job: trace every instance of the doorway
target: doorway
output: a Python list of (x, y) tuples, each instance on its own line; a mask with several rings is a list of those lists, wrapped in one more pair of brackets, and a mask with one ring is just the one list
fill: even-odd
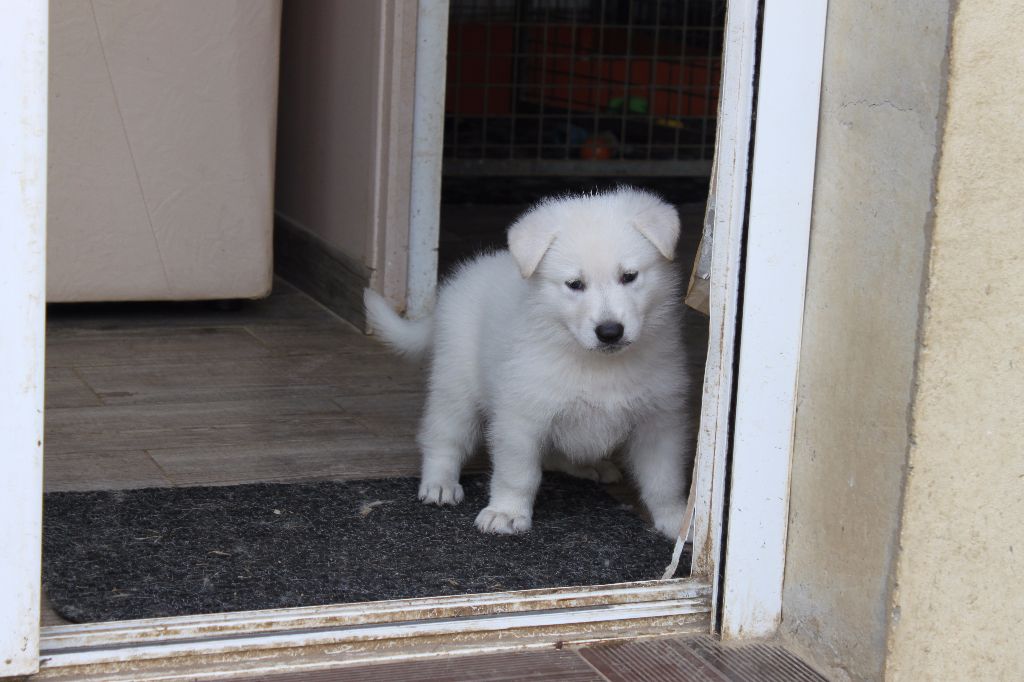
[[(656, 552), (657, 538), (643, 532), (643, 508), (630, 485), (609, 486), (597, 507), (627, 504), (636, 512), (633, 555), (656, 557), (645, 570), (616, 559), (622, 570), (573, 574), (571, 583), (560, 584), (536, 567), (516, 569), (479, 585), (455, 567), (441, 567), (436, 583), (416, 588), (411, 574), (391, 590), (320, 590), (310, 574), (294, 577), (303, 586), (290, 601), (238, 600), (238, 590), (279, 594), (287, 590), (251, 582), (272, 558), (253, 556), (259, 546), (213, 538), (194, 549), (202, 530), (198, 525), (176, 540), (173, 528), (192, 522), (168, 509), (196, 504), (226, 524), (213, 495), (229, 495), (226, 490), (206, 491), (200, 504), (184, 490), (214, 486), (294, 485), (315, 481), (358, 482), (415, 477), (419, 466), (415, 435), (424, 394), (423, 372), (390, 355), (380, 343), (333, 315), (301, 288), (306, 279), (289, 282), (286, 270), (267, 299), (249, 301), (62, 304), (51, 307), (48, 334), (48, 394), (46, 491), (50, 494), (44, 548), (46, 585), (63, 618), (80, 622), (194, 615), (201, 613), (446, 595), (463, 591), (566, 587), (659, 578), (672, 555), (671, 542)], [(312, 100), (291, 109), (304, 92), (294, 63), (298, 41), (316, 41), (323, 23), (388, 18), (373, 7), (345, 10), (325, 5), (323, 17), (306, 7), (284, 13), (278, 218), (316, 248), (333, 235), (367, 244), (373, 241), (349, 215), (360, 191), (353, 186), (339, 203), (330, 188), (321, 198), (299, 188), (329, 185), (316, 162), (306, 161), (311, 170), (298, 177), (289, 159), (308, 146), (292, 125), (299, 114), (323, 116)], [(526, 16), (523, 27), (549, 25), (558, 17), (571, 16), (580, 41), (597, 25), (601, 43), (660, 44), (673, 54), (658, 62), (652, 46), (626, 57), (654, 72), (679, 66), (681, 46), (664, 36), (680, 35), (677, 23), (662, 23), (660, 3), (640, 3), (618, 24), (612, 24), (613, 8), (602, 5), (603, 23), (587, 6)], [(70, 519), (148, 515), (149, 528), (129, 526), (124, 532), (134, 545), (115, 565), (139, 564), (138, 572), (115, 575), (90, 557), (125, 547), (120, 535), (104, 541)], [(138, 586), (175, 580), (155, 577), (171, 557), (199, 553), (198, 572), (175, 570), (202, 588), (192, 600), (160, 597), (158, 588)], [(407, 525), (419, 506), (406, 511), (401, 493), (377, 492), (353, 500), (362, 527), (393, 515)], [(694, 406), (699, 404), (707, 338), (705, 320), (693, 310), (687, 316)], [(613, 125), (624, 131), (645, 126), (652, 140), (659, 117), (672, 115), (668, 108), (635, 121), (635, 111), (597, 117), (600, 132)], [(283, 502), (270, 511), (292, 533), (321, 534), (298, 504)], [(688, 222), (681, 267), (691, 264), (703, 221), (703, 202), (683, 205)], [(290, 240), (279, 255), (319, 280), (322, 263), (314, 248), (300, 252)], [(623, 94), (637, 100), (643, 90), (655, 105), (665, 85), (649, 78), (640, 85), (617, 84)], [(321, 235), (312, 230), (320, 203), (334, 208), (342, 224)], [(555, 188), (535, 185), (519, 192), (504, 192), (502, 200), (535, 201)], [(329, 150), (353, 178), (359, 171), (345, 164), (360, 157), (343, 145)], [(117, 608), (94, 598), (89, 568), (99, 589), (109, 581)], [(356, 145), (362, 136), (352, 119), (345, 121), (345, 145)], [(468, 477), (487, 470), (486, 454), (482, 453), (467, 466)], [(664, 143), (644, 151), (647, 162), (664, 153)], [(128, 95), (112, 70), (112, 89), (124, 100)], [(159, 556), (162, 550), (169, 554), (148, 568), (140, 557)], [(355, 61), (357, 45), (347, 45), (343, 62)], [(664, 125), (670, 140), (680, 141), (680, 128)], [(451, 25), (463, 25), (463, 10), (455, 6)], [(54, 201), (64, 201), (63, 183), (54, 183)], [(609, 96), (588, 94), (604, 110)], [(675, 177), (647, 178), (669, 188)], [(488, 232), (475, 208), (477, 234)], [(345, 573), (326, 579), (338, 585), (349, 580)], [(677, 85), (670, 94), (682, 102), (685, 90)], [(341, 485), (335, 494), (351, 494), (357, 487)], [(538, 577), (531, 582), (514, 575), (517, 570)], [(562, 575), (556, 562), (549, 562), (551, 576)], [(564, 482), (557, 497), (577, 489)], [(91, 538), (84, 547), (73, 545), (76, 537)], [(133, 514), (124, 509), (136, 502), (143, 511)], [(101, 43), (108, 30), (99, 16)], [(609, 175), (617, 166), (607, 164), (599, 174)], [(657, 10), (649, 18), (639, 10), (648, 7)], [(238, 583), (238, 574), (256, 575)]]
[[(454, 609), (453, 615), (473, 604), (489, 603), (482, 612), (500, 615), (505, 627), (510, 625), (508, 618), (524, 605), (532, 603), (535, 609), (547, 609), (555, 601), (567, 600), (560, 606), (577, 605), (558, 613), (556, 621), (563, 624), (589, 622), (595, 616), (594, 605), (605, 615), (598, 618), (655, 618), (675, 618), (677, 623), (689, 622), (682, 616), (700, 614), (699, 602), (708, 603), (708, 585), (669, 581), (661, 585), (638, 586), (618, 589), (602, 588), (574, 592), (561, 590), (545, 595), (500, 596), (494, 599), (434, 602), (433, 607)], [(154, 633), (155, 624), (141, 623), (121, 628), (116, 635), (109, 630), (85, 628), (53, 629), (44, 634), (50, 661), (100, 662), (118, 658), (114, 648), (127, 637), (143, 637), (147, 644), (138, 650), (140, 656), (148, 646), (150, 655), (161, 656), (173, 651), (195, 651), (193, 639), (211, 624), (201, 620), (163, 624), (160, 636)], [(317, 638), (303, 633), (315, 622), (320, 624), (316, 629), (322, 633), (331, 628), (346, 627), (369, 614), (379, 622), (391, 620), (383, 616), (388, 606), (356, 610), (335, 608), (326, 614), (301, 613), (283, 614), (276, 619), (270, 613), (258, 618), (262, 622), (276, 621), (278, 630), (295, 641), (310, 643)], [(707, 576), (714, 563), (714, 553), (706, 552), (705, 541), (717, 537), (715, 517), (698, 515), (696, 536), (701, 544), (698, 566), (699, 575)], [(228, 646), (237, 651), (252, 650), (251, 616), (232, 616), (219, 621), (228, 628), (216, 628), (221, 632), (233, 631), (240, 634), (230, 645), (218, 645), (220, 652)], [(716, 220), (734, 225), (736, 212), (727, 210), (733, 200), (733, 185), (744, 185), (745, 173), (716, 174), (718, 193), (730, 192), (730, 200), (715, 206), (724, 210), (718, 212)], [(743, 14), (745, 22), (733, 22), (733, 28), (739, 36), (751, 36), (753, 31), (752, 19), (756, 13)], [(543, 619), (527, 607), (526, 617), (518, 620), (524, 634), (530, 627), (540, 627)], [(698, 480), (711, 490), (716, 462), (704, 462), (707, 471), (698, 471)], [(715, 239), (725, 263), (729, 263), (728, 253), (738, 241)], [(729, 346), (731, 342), (727, 336), (719, 336), (717, 343)], [(683, 609), (679, 599), (698, 600)], [(439, 624), (436, 633), (449, 632), (448, 626)], [(730, 364), (719, 361), (718, 369), (722, 370)], [(717, 355), (716, 338), (712, 337), (711, 344)], [(702, 439), (707, 446), (707, 440), (702, 429)], [(416, 605), (402, 605), (405, 610)], [(423, 608), (430, 608), (432, 604), (424, 603)], [(626, 606), (637, 603), (637, 608)]]

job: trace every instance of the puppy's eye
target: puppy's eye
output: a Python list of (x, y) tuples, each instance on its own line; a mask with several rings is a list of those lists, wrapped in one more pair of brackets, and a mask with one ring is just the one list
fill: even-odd
[(585, 285), (583, 281), (579, 279), (575, 279), (566, 282), (566, 286), (571, 290), (576, 291), (582, 291), (585, 289)]
[(630, 283), (636, 280), (638, 273), (634, 271), (624, 272), (620, 277), (620, 283), (625, 285)]

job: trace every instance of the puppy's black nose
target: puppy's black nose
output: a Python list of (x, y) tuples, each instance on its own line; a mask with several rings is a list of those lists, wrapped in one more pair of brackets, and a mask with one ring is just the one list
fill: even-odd
[(603, 343), (610, 344), (618, 342), (622, 338), (624, 331), (623, 325), (617, 322), (603, 322), (598, 324), (595, 329), (595, 333), (598, 339)]

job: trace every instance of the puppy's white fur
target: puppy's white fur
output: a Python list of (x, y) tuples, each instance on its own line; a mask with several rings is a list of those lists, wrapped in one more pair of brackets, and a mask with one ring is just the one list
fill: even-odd
[[(365, 291), (365, 303), (371, 326), (396, 350), (409, 356), (431, 356), (429, 391), (419, 441), (423, 455), (420, 497), (426, 503), (457, 504), (464, 498), (459, 479), (462, 464), (485, 436), (493, 461), (489, 505), (479, 513), (475, 524), (484, 532), (513, 533), (528, 531), (543, 466), (599, 480), (614, 480), (619, 474), (607, 458), (620, 447), (658, 530), (672, 538), (679, 533), (683, 513), (687, 434), (685, 357), (681, 338), (680, 277), (671, 262), (680, 227), (676, 210), (655, 196), (629, 187), (605, 193), (552, 199), (537, 204), (514, 223), (507, 234), (510, 250), (484, 255), (463, 265), (442, 287), (433, 315), (415, 322), (400, 318), (377, 293)], [(602, 343), (595, 332), (598, 324), (621, 323), (623, 336), (613, 343)]]

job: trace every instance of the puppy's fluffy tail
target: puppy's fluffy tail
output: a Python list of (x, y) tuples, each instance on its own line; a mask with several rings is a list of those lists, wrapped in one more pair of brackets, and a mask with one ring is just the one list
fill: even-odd
[(433, 320), (431, 316), (409, 321), (401, 317), (394, 311), (383, 297), (370, 289), (364, 289), (364, 304), (367, 318), (374, 333), (379, 334), (386, 344), (399, 354), (414, 359), (423, 359), (427, 354), (431, 345)]

